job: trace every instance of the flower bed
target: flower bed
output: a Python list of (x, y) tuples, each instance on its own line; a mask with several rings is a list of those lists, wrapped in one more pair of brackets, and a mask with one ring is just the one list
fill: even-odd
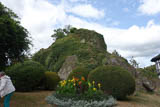
[(71, 80), (64, 80), (60, 82), (57, 89), (55, 93), (50, 96), (47, 97), (46, 100), (48, 104), (54, 105), (54, 104), (58, 106), (59, 107), (110, 107), (116, 104), (116, 100), (111, 96), (105, 95), (101, 90), (101, 84), (99, 83), (96, 85), (94, 81), (92, 83), (88, 81), (85, 81), (85, 78), (83, 77), (80, 79), (72, 77), (74, 78)]

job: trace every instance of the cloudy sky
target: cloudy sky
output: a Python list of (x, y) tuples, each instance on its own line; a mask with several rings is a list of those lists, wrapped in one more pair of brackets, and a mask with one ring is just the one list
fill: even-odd
[(0, 0), (3, 4), (13, 10), (20, 18), (21, 23), (30, 33), (31, 38), (32, 36), (34, 46), (31, 51), (33, 53), (37, 51), (42, 48), (46, 48), (51, 45), (53, 41), (50, 34), (53, 34), (53, 30), (60, 27), (64, 27), (66, 25), (71, 25), (78, 28), (85, 28), (89, 29), (94, 30), (104, 35), (105, 40), (109, 52), (116, 50), (125, 58), (129, 59), (133, 56), (137, 61), (141, 67), (147, 66), (151, 64), (150, 59), (154, 56), (160, 53), (160, 0)]

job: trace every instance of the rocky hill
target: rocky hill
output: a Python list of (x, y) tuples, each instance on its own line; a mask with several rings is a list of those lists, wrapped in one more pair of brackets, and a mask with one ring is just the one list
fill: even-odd
[(40, 62), (40, 63), (46, 67), (49, 71), (58, 72), (59, 75), (61, 79), (66, 79), (71, 71), (77, 67), (81, 67), (83, 66), (88, 68), (92, 70), (98, 66), (103, 65), (120, 65), (120, 66), (125, 68), (134, 75), (135, 75), (135, 69), (129, 64), (127, 60), (120, 56), (116, 54), (107, 52), (107, 46), (104, 41), (103, 35), (100, 34), (94, 31), (89, 30), (85, 29), (73, 29), (75, 30), (69, 33), (64, 37), (56, 40), (50, 47), (46, 49), (42, 49), (33, 56), (33, 60)]

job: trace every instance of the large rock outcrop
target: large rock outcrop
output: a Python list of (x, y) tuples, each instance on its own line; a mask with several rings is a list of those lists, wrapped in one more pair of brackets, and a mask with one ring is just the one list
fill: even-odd
[(91, 70), (97, 67), (97, 66), (106, 65), (118, 65), (123, 67), (127, 69), (134, 75), (135, 71), (133, 67), (129, 64), (127, 60), (120, 56), (115, 55), (108, 52), (107, 51), (107, 46), (104, 41), (103, 35), (100, 34), (94, 31), (89, 30), (85, 29), (76, 29), (74, 32), (70, 33), (66, 36), (62, 38), (58, 39), (47, 49), (42, 49), (33, 56), (33, 60), (37, 61), (44, 65), (47, 69), (51, 71), (58, 72), (58, 73), (62, 80), (63, 79), (67, 79), (67, 77), (72, 70), (77, 67), (85, 66)]

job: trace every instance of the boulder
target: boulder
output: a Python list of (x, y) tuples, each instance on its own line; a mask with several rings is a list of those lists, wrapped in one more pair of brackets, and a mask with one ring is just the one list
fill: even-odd
[(75, 70), (76, 64), (78, 60), (76, 55), (72, 55), (74, 56), (68, 56), (65, 60), (65, 61), (59, 71), (58, 74), (62, 80), (66, 80), (69, 75), (72, 71), (74, 68)]

